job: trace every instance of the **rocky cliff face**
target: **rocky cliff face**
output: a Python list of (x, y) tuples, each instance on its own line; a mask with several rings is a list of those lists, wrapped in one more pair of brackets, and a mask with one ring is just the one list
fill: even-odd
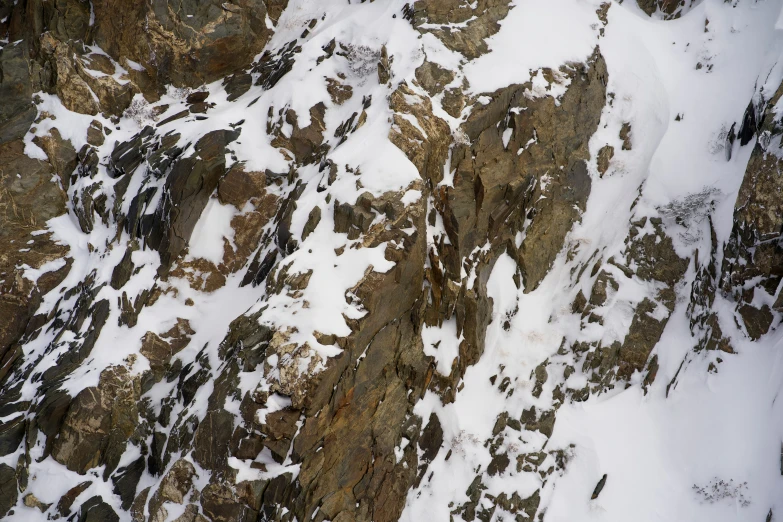
[[(780, 416), (774, 401), (782, 372), (776, 367), (781, 312), (781, 114), (783, 68), (776, 2), (523, 0), (368, 2), (283, 0), (131, 3), (99, 0), (16, 1), (0, 2), (0, 516), (8, 520), (148, 521), (581, 520), (658, 520), (654, 505), (668, 502), (671, 518), (724, 520), (740, 509), (744, 520), (772, 520), (780, 505)], [(743, 427), (716, 431), (726, 411), (741, 418)], [(739, 446), (758, 448), (748, 458)]]

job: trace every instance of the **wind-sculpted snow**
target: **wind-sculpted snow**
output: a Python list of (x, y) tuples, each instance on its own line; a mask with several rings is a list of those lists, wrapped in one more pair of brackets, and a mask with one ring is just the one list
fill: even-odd
[(774, 520), (782, 515), (779, 351), (781, 207), (782, 2), (746, 0), (604, 2), (600, 0), (237, 1), (127, 6), (107, 0), (58, 0), (56, 8), (32, 1), (0, 4), (0, 9), (0, 265), (0, 517), (4, 520), (152, 521), (631, 520)]

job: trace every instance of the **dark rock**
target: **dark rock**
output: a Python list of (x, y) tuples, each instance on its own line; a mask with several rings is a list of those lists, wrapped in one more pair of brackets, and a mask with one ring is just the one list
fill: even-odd
[(99, 496), (93, 496), (82, 504), (79, 513), (78, 522), (119, 522), (119, 517), (109, 504), (108, 504)]
[(87, 131), (87, 141), (90, 145), (98, 147), (104, 144), (105, 138), (103, 130), (103, 125), (97, 120), (93, 120), (90, 125)]
[[(192, 16), (173, 16), (168, 4), (138, 4), (130, 7), (115, 0), (100, 0), (93, 6), (94, 14), (93, 36), (95, 43), (110, 55), (127, 57), (143, 66), (145, 71), (138, 71), (128, 68), (134, 82), (139, 85), (148, 84), (146, 90), (152, 94), (161, 92), (166, 83), (195, 87), (224, 77), (244, 67), (262, 50), (272, 33), (266, 25), (267, 9), (264, 1), (248, 0), (230, 4), (217, 0), (202, 2), (188, 0), (178, 8)], [(288, 2), (276, 0), (276, 9)], [(224, 10), (223, 5), (236, 6), (230, 11)], [(149, 31), (138, 31), (141, 25), (149, 27)], [(123, 17), (116, 16), (119, 11)]]
[(146, 467), (144, 458), (140, 457), (128, 466), (118, 469), (117, 473), (111, 478), (114, 484), (114, 493), (120, 497), (122, 503), (120, 507), (124, 510), (129, 510), (136, 495), (137, 486)]
[(245, 73), (237, 73), (226, 78), (223, 83), (227, 93), (228, 93), (227, 101), (231, 102), (240, 97), (248, 91), (252, 85), (252, 75)]
[(491, 461), (487, 469), (487, 473), (491, 476), (501, 474), (505, 471), (509, 464), (510, 460), (507, 454), (503, 453), (494, 456)]
[(607, 474), (604, 474), (597, 484), (591, 496), (591, 499), (596, 499), (599, 495), (603, 489), (606, 483), (607, 479)]
[(774, 317), (769, 306), (765, 304), (759, 309), (748, 304), (744, 304), (739, 307), (738, 311), (743, 321), (750, 339), (756, 341), (768, 332), (773, 321)]
[(190, 110), (183, 110), (168, 117), (161, 121), (157, 123), (157, 127), (160, 127), (166, 124), (177, 120), (187, 116), (190, 114)]
[(199, 114), (205, 113), (211, 106), (205, 102), (201, 102), (190, 105), (189, 110), (190, 113)]
[(422, 451), (422, 459), (426, 462), (431, 462), (437, 455), (443, 443), (443, 431), (441, 427), (440, 422), (436, 414), (432, 413), (427, 424), (422, 432), (419, 442), (419, 446)]
[(84, 481), (68, 490), (60, 499), (56, 507), (57, 513), (64, 517), (71, 515), (71, 507), (78, 496), (86, 490), (92, 483), (91, 481)]
[(741, 125), (737, 136), (740, 140), (740, 145), (743, 146), (747, 145), (754, 137), (757, 131), (756, 112), (756, 108), (752, 101), (751, 101), (745, 111)]
[(37, 111), (32, 101), (33, 87), (28, 66), (29, 54), (28, 42), (18, 41), (3, 46), (0, 52), (0, 98), (3, 102), (0, 106), (0, 145), (23, 137), (36, 117)]
[(209, 92), (205, 91), (197, 91), (189, 94), (186, 98), (186, 104), (198, 104), (203, 102), (209, 97)]
[(123, 257), (113, 271), (110, 283), (111, 287), (115, 289), (120, 289), (128, 282), (133, 272), (134, 266), (132, 260), (133, 249), (129, 247), (126, 251)]
[(671, 20), (679, 18), (686, 11), (697, 4), (697, 0), (637, 0), (639, 6), (646, 14), (651, 16), (657, 14), (666, 20)]
[(125, 449), (125, 445), (138, 424), (138, 400), (140, 393), (138, 379), (130, 376), (126, 367), (111, 367), (102, 372), (98, 387), (85, 388), (74, 398), (63, 420), (59, 435), (52, 448), (52, 456), (71, 470), (84, 474), (89, 469), (102, 464), (106, 466), (104, 473), (107, 477), (116, 467)]
[(313, 232), (320, 222), (321, 218), (321, 209), (319, 206), (315, 206), (310, 213), (303, 229), (302, 236), (302, 242)]
[(8, 455), (17, 449), (24, 438), (27, 425), (25, 415), (20, 415), (8, 420), (4, 420), (0, 425), (0, 456)]
[(237, 500), (231, 488), (220, 484), (211, 483), (204, 488), (201, 494), (201, 504), (205, 514), (214, 522), (252, 522), (257, 519), (258, 513), (248, 506), (243, 504)]
[(11, 467), (5, 464), (0, 464), (0, 517), (4, 517), (16, 505), (18, 497), (17, 481), (14, 468)]
[(196, 143), (194, 154), (187, 158), (180, 159), (174, 166), (166, 182), (165, 189), (166, 197), (162, 198), (160, 205), (156, 211), (148, 238), (149, 244), (160, 252), (163, 267), (167, 268), (186, 247), (194, 227), (220, 179), (225, 173), (225, 146), (238, 137), (238, 132), (234, 131), (219, 130), (208, 133)]

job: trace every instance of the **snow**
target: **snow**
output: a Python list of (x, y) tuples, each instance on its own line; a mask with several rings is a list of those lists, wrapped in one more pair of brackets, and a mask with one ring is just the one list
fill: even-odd
[[(268, 111), (294, 110), (299, 129), (311, 124), (310, 107), (322, 101), (327, 108), (323, 135), (338, 175), (328, 187), (319, 164), (300, 166), (294, 174), (303, 187), (289, 229), (299, 247), (276, 266), (290, 276), (310, 274), (306, 289), (269, 295), (264, 287), (241, 286), (244, 270), (227, 276), (225, 286), (206, 294), (179, 278), (159, 279), (160, 256), (143, 245), (131, 255), (136, 270), (121, 291), (107, 284), (132, 238), (97, 219), (93, 231), (84, 234), (72, 212), (48, 221), (45, 230), (68, 249), (74, 265), (64, 281), (42, 299), (41, 312), (75, 307), (76, 298), (62, 295), (94, 272), (97, 300), (108, 299), (112, 309), (88, 361), (61, 385), (71, 396), (97, 383), (102, 368), (128, 364), (136, 375), (150, 366), (138, 353), (145, 332), (164, 333), (184, 318), (196, 332), (177, 357), (185, 366), (205, 353), (213, 378), (222, 361), (216, 354), (232, 320), (246, 312), (261, 312), (260, 322), (290, 336), (287, 342), (309, 347), (324, 362), (342, 349), (317, 343), (315, 334), (349, 336), (349, 322), (368, 313), (352, 291), (367, 273), (393, 270), (384, 243), (371, 248), (334, 231), (335, 205), (355, 202), (361, 194), (400, 193), (403, 205), (435, 204), (422, 190), (422, 180), (414, 165), (388, 139), (393, 114), (385, 100), (403, 80), (413, 89), (414, 71), (426, 58), (456, 72), (454, 85), (466, 78), (479, 104), (491, 101), (490, 93), (509, 84), (531, 82), (528, 97), (559, 96), (569, 87), (561, 78), (549, 85), (541, 68), (586, 61), (598, 46), (608, 65), (610, 101), (590, 142), (592, 187), (586, 210), (546, 278), (536, 290), (526, 294), (511, 282), (518, 269), (509, 254), (499, 256), (486, 287), (494, 304), (481, 359), (466, 371), (453, 403), (445, 404), (430, 390), (414, 409), (423, 420), (435, 412), (443, 428), (445, 445), (428, 467), (434, 476), (409, 492), (402, 521), (449, 520), (453, 506), (469, 501), (466, 492), (479, 468), (489, 495), (516, 492), (525, 499), (540, 488), (546, 521), (711, 521), (763, 520), (770, 508), (783, 511), (783, 478), (779, 472), (783, 414), (776, 400), (783, 384), (782, 331), (750, 344), (735, 324), (733, 305), (719, 295), (713, 308), (738, 354), (723, 354), (716, 374), (707, 370), (719, 355), (695, 352), (685, 308), (696, 268), (692, 260), (663, 335), (653, 352), (661, 365), (655, 382), (645, 391), (634, 375), (631, 386), (560, 407), (551, 440), (538, 431), (505, 429), (502, 450), (512, 456), (509, 471), (492, 477), (484, 472), (492, 459), (485, 445), (501, 412), (518, 419), (524, 410), (552, 408), (555, 384), (578, 390), (589, 382), (580, 365), (567, 379), (561, 368), (575, 362), (559, 352), (564, 341), (613, 343), (626, 337), (637, 305), (661, 288), (627, 275), (606, 260), (623, 252), (630, 220), (661, 214), (680, 257), (705, 259), (711, 248), (706, 216), (709, 211), (720, 242), (729, 236), (735, 199), (752, 148), (736, 145), (728, 162), (720, 132), (740, 120), (749, 100), (777, 88), (783, 75), (779, 60), (783, 43), (782, 1), (726, 3), (722, 0), (704, 0), (674, 22), (648, 18), (630, 1), (612, 3), (605, 28), (596, 15), (600, 0), (516, 0), (498, 32), (487, 40), (490, 52), (469, 62), (428, 33), (420, 35), (399, 14), (403, 2), (290, 1), (267, 48), (275, 52), (297, 36), (311, 19), (320, 20), (305, 39), (291, 71), (271, 90), (256, 86), (230, 104), (221, 81), (204, 86), (215, 105), (202, 121), (189, 116), (160, 127), (159, 132), (177, 131), (186, 156), (193, 153), (192, 144), (206, 132), (246, 120), (229, 153), (249, 171), (289, 172), (291, 164), (265, 131)], [(25, 138), (27, 155), (44, 160), (47, 156), (31, 141), (55, 128), (79, 151), (93, 118), (114, 130), (98, 151), (102, 158), (152, 120), (151, 107), (169, 105), (158, 121), (184, 110), (185, 91), (171, 88), (156, 104), (140, 106), (142, 118), (127, 113), (119, 122), (68, 112), (56, 96), (42, 93), (38, 111), (50, 113)], [(188, 244), (188, 260), (200, 258), (218, 265), (235, 238), (230, 222), (240, 212), (211, 196)], [(41, 437), (32, 449), (30, 491), (44, 502), (55, 502), (69, 488), (84, 479), (44, 455)], [(423, 348), (440, 375), (449, 375), (463, 339), (453, 319), (421, 330)], [(575, 269), (597, 263), (620, 284), (596, 311), (604, 323), (585, 323), (569, 309), (578, 290), (588, 295), (595, 278)], [(22, 347), (37, 374), (51, 367), (90, 326), (89, 318), (79, 332), (46, 330)], [(515, 471), (515, 455), (566, 449), (572, 457), (562, 476)], [(252, 468), (249, 461), (229, 459), (240, 480), (263, 479), (299, 471), (289, 458), (281, 465), (266, 451), (256, 459), (267, 471)], [(136, 326), (119, 325), (119, 301), (126, 292), (130, 299), (157, 286), (162, 291), (154, 304), (142, 308)], [(279, 362), (274, 355), (255, 371), (240, 374), (239, 392), (269, 392)], [(681, 227), (664, 210), (702, 192), (708, 195), (700, 214)], [(354, 93), (340, 108), (332, 102), (321, 79), (341, 74)], [(111, 206), (115, 184), (101, 164), (95, 179), (79, 178), (69, 189), (69, 198), (99, 180)], [(171, 414), (205, 416), (213, 384), (210, 379), (186, 409), (179, 404)], [(354, 45), (354, 55), (316, 62), (332, 38)], [(390, 86), (378, 83), (375, 65), (383, 44), (394, 64)], [(96, 477), (75, 505), (97, 494), (118, 507), (112, 486)], [(142, 167), (132, 174), (127, 194), (163, 184)], [(366, 110), (366, 122), (341, 143), (334, 130), (352, 115)], [(145, 393), (156, 412), (178, 384), (163, 381)], [(272, 392), (257, 420), (291, 405), (290, 398)], [(737, 486), (710, 502), (698, 490), (721, 480)], [(595, 157), (605, 144), (616, 151), (606, 174), (599, 178)], [(62, 259), (23, 271), (30, 281), (65, 265)], [(445, 234), (440, 214), (425, 232), (429, 248)], [(547, 360), (550, 377), (536, 395), (532, 372)], [(32, 377), (21, 386), (22, 400), (39, 400), (39, 383)], [(37, 510), (20, 507), (7, 520), (45, 520)], [(302, 234), (313, 208), (321, 209), (321, 221), (305, 239)], [(458, 140), (460, 118), (451, 118), (435, 103), (434, 111), (447, 122)], [(619, 132), (630, 123), (632, 150), (623, 150)], [(287, 198), (294, 186), (269, 184), (269, 192)], [(589, 496), (603, 473), (609, 478), (598, 500)], [(440, 188), (454, 185), (454, 172), (447, 161)], [(514, 394), (502, 393), (493, 382), (508, 378)], [(159, 478), (145, 474), (138, 488), (157, 485)], [(464, 273), (466, 289), (475, 285), (476, 270)], [(138, 448), (129, 444), (123, 464), (137, 457)], [(773, 297), (757, 291), (755, 303), (769, 303)], [(652, 316), (662, 320), (668, 313), (659, 303)], [(19, 451), (0, 460), (15, 466)], [(143, 66), (125, 59), (127, 68), (142, 71)], [(198, 468), (202, 488), (210, 474)], [(127, 213), (132, 199), (126, 196), (120, 210)], [(507, 147), (514, 130), (501, 133)], [(237, 412), (233, 398), (224, 408)], [(654, 232), (649, 221), (641, 233)], [(274, 234), (276, 222), (262, 232)]]
[(556, 67), (569, 62), (582, 62), (591, 54), (597, 42), (598, 29), (592, 25), (597, 19), (595, 12), (601, 2), (592, 0), (519, 0), (512, 3), (513, 7), (506, 18), (500, 22), (501, 29), (487, 40), (490, 52), (467, 64), (465, 70), (470, 83), (471, 91), (475, 93), (490, 92), (514, 83), (524, 83), (530, 80), (532, 72), (542, 67)]
[(222, 262), (224, 251), (224, 239), (228, 240), (229, 244), (233, 243), (234, 230), (231, 226), (231, 220), (237, 214), (233, 206), (220, 204), (216, 198), (211, 198), (194, 228), (191, 238), (189, 253), (193, 258), (203, 258), (217, 265)]
[[(562, 254), (538, 289), (526, 295), (510, 284), (514, 262), (502, 255), (489, 278), (488, 291), (494, 301), (493, 320), (487, 331), (485, 352), (478, 363), (467, 370), (455, 401), (445, 406), (430, 391), (415, 409), (424, 420), (434, 411), (443, 425), (445, 446), (428, 468), (433, 477), (410, 491), (402, 521), (462, 519), (451, 510), (468, 501), (466, 490), (479, 469), (488, 495), (516, 492), (524, 499), (540, 487), (545, 521), (717, 521), (764, 520), (771, 508), (777, 517), (783, 505), (780, 457), (783, 423), (777, 398), (783, 384), (780, 350), (783, 334), (776, 332), (755, 343), (749, 342), (734, 323), (733, 304), (718, 296), (714, 308), (737, 354), (696, 353), (686, 314), (693, 264), (678, 289), (677, 305), (655, 350), (660, 367), (655, 381), (645, 393), (636, 374), (630, 387), (595, 396), (583, 403), (567, 402), (558, 410), (553, 434), (545, 450), (566, 449), (572, 456), (562, 476), (553, 475), (544, 482), (536, 473), (516, 472), (514, 455), (541, 451), (546, 438), (535, 432), (505, 430), (504, 451), (510, 452), (511, 464), (504, 474), (490, 478), (485, 470), (492, 458), (484, 447), (499, 414), (505, 411), (514, 419), (530, 406), (549, 409), (553, 384), (565, 380), (553, 363), (546, 368), (551, 375), (539, 397), (533, 396), (531, 373), (542, 361), (558, 362), (561, 341), (590, 340), (608, 345), (626, 336), (637, 303), (656, 292), (655, 286), (627, 276), (604, 260), (623, 251), (629, 220), (658, 215), (661, 208), (706, 193), (719, 240), (726, 240), (731, 227), (734, 202), (752, 148), (735, 146), (729, 162), (715, 137), (741, 118), (749, 101), (763, 84), (768, 98), (783, 78), (778, 63), (781, 46), (781, 2), (725, 2), (705, 0), (674, 22), (649, 19), (630, 1), (610, 6), (604, 37), (597, 38), (595, 3), (574, 0), (550, 1), (518, 0), (496, 35), (488, 40), (491, 52), (464, 66), (474, 94), (533, 80), (533, 93), (558, 96), (536, 88), (537, 69), (587, 59), (597, 43), (607, 62), (611, 100), (589, 145), (593, 159), (606, 143), (616, 151), (608, 172), (600, 179), (591, 163), (593, 183), (585, 214), (569, 235), (567, 245), (578, 246), (573, 261)], [(599, 310), (605, 323), (584, 325), (568, 308), (578, 288), (590, 292), (590, 279), (575, 281), (569, 268), (595, 264), (594, 251), (605, 261), (601, 264), (621, 286)], [(695, 216), (682, 228), (665, 216), (679, 256), (692, 259), (697, 249), (701, 261), (710, 255), (710, 236), (705, 218)], [(503, 396), (489, 379), (510, 377), (515, 395)], [(577, 390), (588, 384), (578, 365), (565, 384)], [(623, 150), (619, 132), (624, 123), (631, 123), (632, 150)], [(590, 496), (604, 473), (607, 485), (595, 501)], [(518, 306), (506, 333), (500, 323)], [(659, 319), (666, 313), (660, 303), (652, 315)], [(497, 511), (491, 520), (509, 520)], [(426, 331), (423, 338), (436, 338), (437, 333)], [(449, 447), (454, 453), (447, 462), (444, 455)], [(642, 233), (653, 232), (649, 221)], [(666, 391), (676, 374), (676, 384)]]
[[(554, 521), (587, 520), (623, 521), (697, 520), (712, 521), (764, 520), (770, 508), (777, 513), (782, 507), (780, 494), (783, 482), (780, 471), (780, 437), (783, 427), (781, 405), (775, 400), (783, 383), (783, 369), (781, 365), (781, 336), (721, 364), (718, 375), (689, 372), (667, 401), (662, 387), (645, 397), (637, 386), (611, 398), (564, 406), (559, 412), (557, 430), (549, 444), (560, 445), (576, 441), (579, 451), (563, 479), (557, 482), (546, 519)], [(727, 497), (708, 502), (694, 493), (693, 486), (703, 486), (715, 479), (747, 484), (749, 506), (742, 507), (735, 499)], [(604, 472), (608, 475), (606, 486), (598, 499), (590, 501), (591, 489)]]

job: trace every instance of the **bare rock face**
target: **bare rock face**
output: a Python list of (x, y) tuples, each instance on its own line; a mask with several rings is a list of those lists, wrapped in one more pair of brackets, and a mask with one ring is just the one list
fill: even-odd
[[(644, 127), (610, 119), (607, 64), (598, 45), (587, 45), (583, 61), (530, 71), (530, 79), (485, 94), (471, 91), (462, 66), (491, 52), (487, 42), (513, 7), (508, 0), (418, 0), (382, 15), (458, 64), (448, 68), (422, 45), (403, 57), (392, 41), (346, 42), (354, 26), (332, 37), (327, 15), (310, 6), (289, 10), (286, 0), (147, 2), (32, 0), (0, 4), (0, 32), (10, 43), (0, 48), (0, 292), (0, 455), (17, 466), (0, 463), (0, 518), (16, 509), (77, 521), (191, 522), (400, 520), (411, 490), (431, 480), (433, 463), (457, 447), (453, 429), (436, 410), (458, 400), (470, 368), (481, 361), (491, 323), (508, 332), (516, 309), (499, 312), (488, 285), (495, 266), (511, 267), (507, 283), (520, 299), (542, 292), (583, 247), (591, 257), (571, 266), (563, 307), (575, 333), (557, 339), (550, 358), (533, 363), (525, 383), (512, 381), (500, 367), (488, 382), (508, 399), (517, 389), (536, 400), (536, 405), (492, 415), (491, 436), (475, 444), (488, 458), (470, 472), (470, 486), (448, 511), (465, 520), (489, 520), (500, 511), (520, 520), (544, 519), (545, 484), (564, 472), (573, 451), (549, 446), (560, 406), (637, 382), (646, 392), (659, 371), (656, 348), (695, 267), (687, 314), (700, 349), (732, 351), (712, 308), (719, 291), (734, 300), (737, 324), (755, 341), (776, 327), (783, 309), (781, 294), (780, 129), (773, 108), (781, 94), (749, 109), (737, 140), (755, 146), (738, 196), (731, 239), (722, 246), (713, 232), (709, 260), (679, 254), (662, 208), (624, 220), (613, 255), (569, 237), (601, 183), (621, 179), (620, 164), (645, 144)], [(627, 284), (643, 288), (644, 297), (621, 304), (627, 320), (609, 342), (582, 338), (604, 326)], [(80, 477), (53, 502), (34, 491), (33, 478), (42, 467)], [(488, 495), (489, 484), (515, 471), (533, 474), (541, 487)], [(696, 2), (638, 1), (645, 13), (669, 19), (679, 17)], [(447, 326), (454, 329), (454, 353), (447, 358), (424, 335)], [(509, 449), (510, 431), (541, 441), (537, 450), (513, 453)], [(601, 4), (593, 31), (603, 38), (609, 4)], [(616, 124), (608, 142), (590, 143), (598, 130)], [(350, 8), (383, 10), (371, 2)]]
[(52, 449), (52, 456), (67, 467), (81, 474), (85, 473), (88, 469), (102, 465), (106, 466), (104, 473), (108, 476), (117, 466), (126, 444), (133, 433), (139, 421), (138, 404), (140, 393), (139, 381), (128, 374), (127, 369), (121, 367), (107, 369), (102, 373), (99, 385), (94, 388), (86, 388), (74, 397), (62, 422), (62, 426)]
[[(23, 334), (39, 303), (41, 296), (59, 284), (68, 272), (70, 264), (62, 259), (69, 250), (51, 240), (51, 234), (32, 235), (46, 225), (46, 221), (65, 212), (66, 196), (57, 182), (51, 165), (44, 161), (32, 159), (24, 154), (24, 144), (19, 140), (0, 145), (0, 159), (4, 166), (0, 181), (0, 275), (0, 313), (4, 319), (0, 324), (0, 353), (2, 357), (0, 376), (6, 374), (13, 360), (18, 356), (16, 343)], [(35, 269), (45, 267), (39, 277), (26, 275), (25, 266)]]
[[(780, 172), (783, 162), (780, 150), (780, 122), (773, 109), (783, 93), (782, 86), (767, 100), (752, 101), (747, 108), (739, 133), (740, 145), (752, 144), (753, 150), (736, 200), (731, 236), (725, 248), (719, 285), (723, 291), (729, 293), (737, 303), (737, 315), (744, 325), (747, 335), (755, 341), (769, 331), (774, 319), (770, 306), (754, 304), (754, 295), (769, 296), (769, 300), (774, 302), (772, 308), (779, 314), (783, 300), (778, 296), (781, 279), (780, 267), (783, 259), (779, 241), (781, 227)], [(752, 288), (747, 288), (749, 281), (758, 281)]]
[[(413, 5), (413, 16), (415, 25), (425, 31), (431, 32), (444, 42), (447, 47), (460, 53), (471, 59), (489, 51), (485, 39), (497, 32), (500, 28), (499, 21), (506, 17), (510, 8), (508, 0), (480, 0), (474, 3), (470, 3), (462, 0), (416, 0)], [(455, 28), (452, 24), (458, 24)], [(422, 28), (424, 24), (426, 29)]]
[[(93, 33), (94, 41), (112, 56), (135, 61), (146, 69), (139, 74), (147, 74), (158, 87), (170, 82), (179, 85), (194, 86), (223, 77), (248, 63), (264, 46), (272, 33), (265, 21), (268, 15), (266, 3), (260, 0), (245, 0), (231, 3), (218, 1), (204, 2), (137, 4), (131, 6), (109, 0), (94, 3), (95, 23)], [(276, 20), (285, 4), (275, 6), (269, 16)], [(146, 30), (140, 33), (137, 29), (143, 25)]]
[(200, 139), (195, 146), (195, 154), (176, 163), (163, 190), (165, 194), (152, 222), (149, 239), (152, 246), (161, 252), (164, 265), (170, 264), (184, 249), (198, 220), (211, 194), (217, 187), (219, 180), (225, 173), (225, 146), (236, 138), (236, 133), (229, 131), (213, 131)]

